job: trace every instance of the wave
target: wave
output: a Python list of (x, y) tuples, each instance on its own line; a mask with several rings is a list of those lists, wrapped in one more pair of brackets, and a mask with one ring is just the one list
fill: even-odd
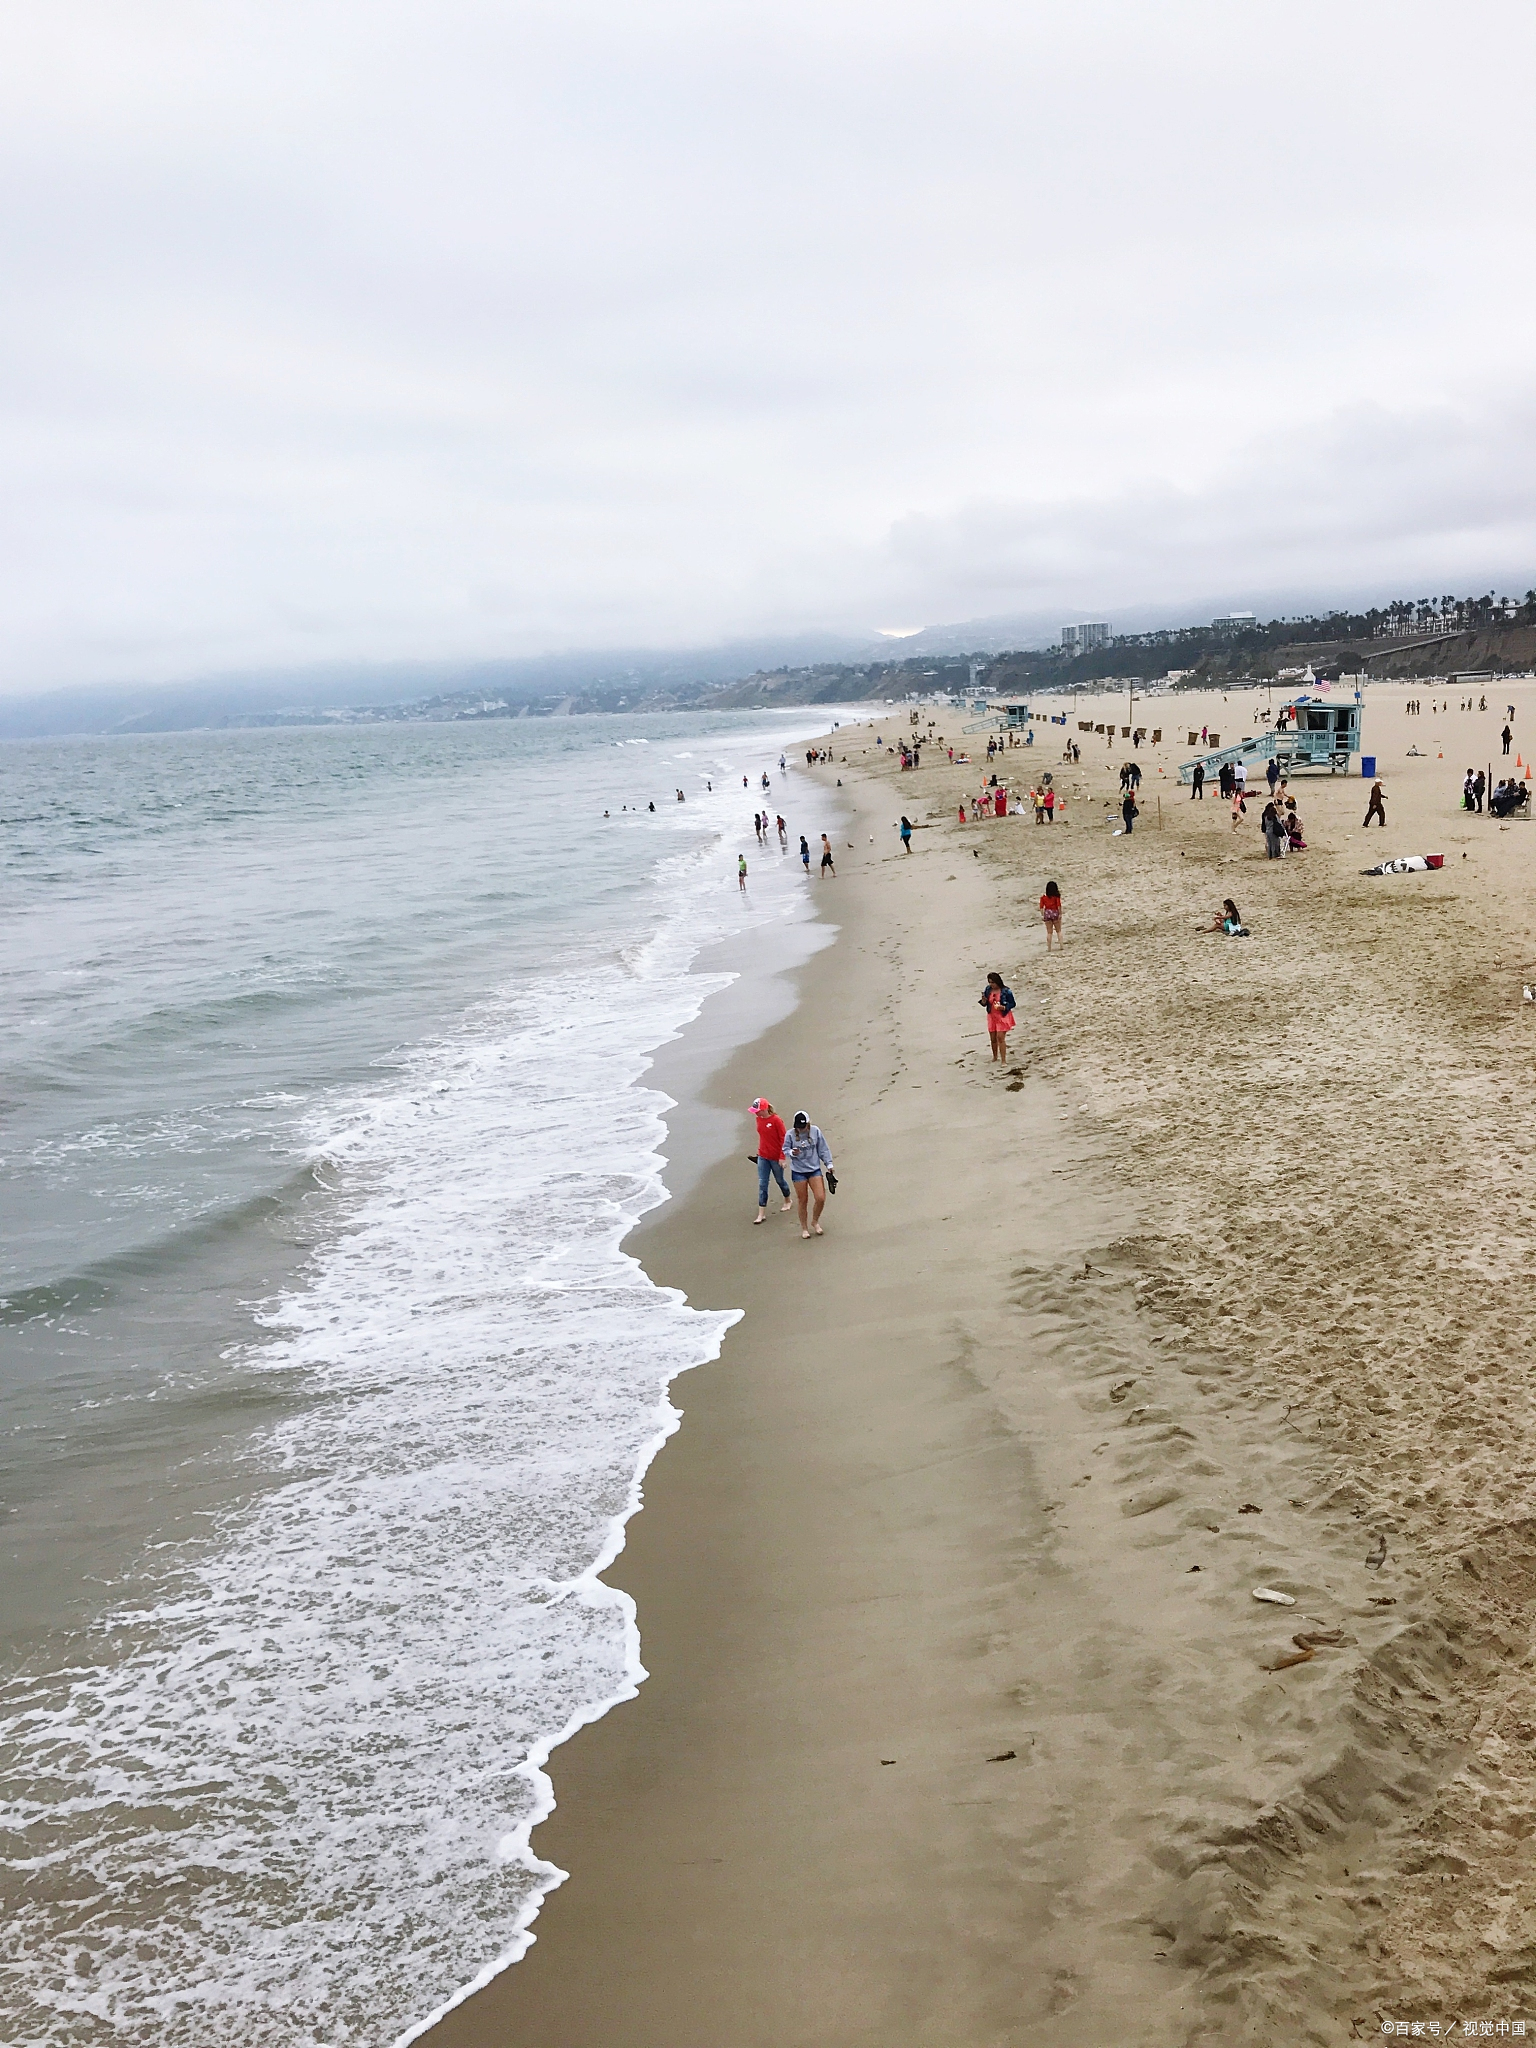
[(244, 1503), (217, 1516), (206, 1541), (159, 1563), (154, 1596), (116, 1608), (68, 1674), (28, 1672), (2, 1697), (7, 1810), (0, 1950), (23, 2038), (64, 2048), (110, 2035), (128, 2048), (400, 2039), (522, 1952), (540, 1900), (562, 1874), (532, 1854), (530, 1833), (554, 1802), (544, 1762), (573, 1730), (633, 1693), (644, 1675), (632, 1603), (598, 1576), (619, 1552), (649, 1461), (678, 1423), (667, 1389), (676, 1374), (716, 1357), (735, 1310), (701, 1311), (651, 1282), (620, 1244), (639, 1216), (665, 1198), (658, 1153), (667, 1099), (642, 1084), (650, 1049), (672, 1037), (728, 977), (689, 972), (691, 956), (724, 928), (701, 920), (686, 884), (698, 857), (671, 863), (687, 907), (614, 973), (596, 1044), (591, 983), (573, 973), (478, 1008), (460, 1034), (410, 1055), (380, 1085), (331, 1106), (305, 1169), (340, 1187), (340, 1223), (238, 1368), (278, 1376), (292, 1400), (250, 1443)]
[(198, 1267), (221, 1242), (243, 1238), (250, 1230), (292, 1218), (303, 1201), (325, 1185), (321, 1165), (308, 1158), (277, 1178), (270, 1186), (148, 1234), (141, 1241), (51, 1280), (13, 1288), (0, 1296), (0, 1328), (95, 1312), (110, 1304), (128, 1284), (172, 1275), (181, 1269)]

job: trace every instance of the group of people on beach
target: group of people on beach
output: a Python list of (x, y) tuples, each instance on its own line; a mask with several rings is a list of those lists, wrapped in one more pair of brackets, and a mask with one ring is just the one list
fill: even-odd
[(758, 1207), (754, 1221), (759, 1226), (767, 1219), (769, 1183), (775, 1180), (784, 1198), (781, 1214), (797, 1208), (803, 1240), (823, 1233), (821, 1220), (828, 1193), (836, 1191), (837, 1181), (827, 1140), (803, 1109), (796, 1112), (788, 1126), (765, 1097), (759, 1097), (749, 1106), (756, 1121), (757, 1147), (750, 1160), (758, 1170)]
[[(836, 870), (829, 837), (824, 831), (821, 835), (821, 850), (820, 871), (823, 878), (829, 875), (835, 878)], [(798, 850), (803, 869), (808, 877), (811, 865), (811, 850), (807, 837), (801, 833)], [(754, 819), (760, 845), (768, 843), (770, 827), (768, 817), (765, 812)], [(748, 865), (744, 853), (738, 856), (738, 881), (741, 892), (746, 893), (748, 885)], [(776, 824), (781, 850), (787, 850), (787, 829), (783, 817), (777, 817)]]
[(1277, 859), (1289, 854), (1307, 850), (1294, 798), (1286, 797), (1283, 802), (1273, 799), (1267, 802), (1261, 815), (1260, 826), (1265, 842), (1267, 858)]

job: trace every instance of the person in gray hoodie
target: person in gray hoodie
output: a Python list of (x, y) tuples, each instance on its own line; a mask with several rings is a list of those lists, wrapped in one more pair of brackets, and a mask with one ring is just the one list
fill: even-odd
[[(790, 1170), (803, 1238), (823, 1234), (820, 1220), (825, 1204), (829, 1176), (835, 1188), (832, 1156), (819, 1128), (810, 1123), (807, 1112), (795, 1112), (792, 1127), (785, 1139), (783, 1157)], [(808, 1201), (813, 1204), (808, 1217)]]

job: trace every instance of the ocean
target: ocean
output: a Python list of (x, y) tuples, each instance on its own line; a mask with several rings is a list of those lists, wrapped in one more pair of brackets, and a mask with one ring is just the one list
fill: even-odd
[[(524, 1948), (539, 1901), (560, 1875), (531, 1854), (529, 1832), (553, 1801), (544, 1763), (569, 1732), (631, 1694), (644, 1671), (632, 1603), (602, 1584), (651, 1456), (676, 1425), (669, 1381), (716, 1356), (735, 1312), (654, 1287), (620, 1241), (665, 1194), (663, 1097), (644, 1081), (649, 1061), (730, 979), (699, 956), (735, 937), (766, 967), (804, 950), (815, 898), (796, 853), (832, 816), (794, 754), (839, 711), (769, 716), (760, 713), (360, 726), (12, 744), (0, 752), (0, 1189), (0, 1561), (0, 2039), (48, 2048), (205, 2048), (398, 2043)], [(750, 820), (760, 805), (787, 817), (790, 850), (758, 847)]]

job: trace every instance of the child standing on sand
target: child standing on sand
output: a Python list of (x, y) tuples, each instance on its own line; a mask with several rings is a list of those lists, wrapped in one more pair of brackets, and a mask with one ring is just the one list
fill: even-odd
[(1000, 974), (994, 971), (988, 974), (987, 982), (978, 1003), (986, 1010), (992, 1061), (1007, 1066), (1007, 1034), (1015, 1025), (1015, 999), (1012, 991), (1004, 983)]
[(1053, 880), (1049, 880), (1038, 902), (1045, 930), (1046, 950), (1050, 951), (1053, 943), (1059, 947), (1061, 943), (1063, 906), (1058, 884)]

